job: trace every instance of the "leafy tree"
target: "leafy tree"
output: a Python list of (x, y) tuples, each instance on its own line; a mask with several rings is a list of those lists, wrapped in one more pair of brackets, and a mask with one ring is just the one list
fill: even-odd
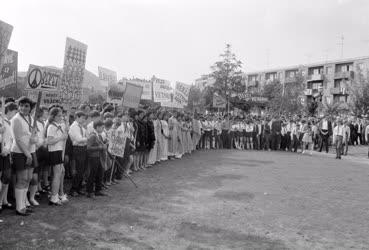
[(241, 68), (243, 63), (235, 57), (237, 56), (231, 51), (231, 44), (226, 44), (225, 51), (220, 56), (221, 60), (216, 62), (211, 68), (213, 72), (212, 72), (211, 76), (216, 80), (214, 84), (209, 91), (213, 93), (216, 92), (221, 95), (228, 98), (231, 93), (236, 93), (245, 91), (245, 86), (242, 80), (242, 72)]
[(202, 94), (200, 89), (195, 87), (196, 86), (191, 86), (188, 99), (188, 103), (187, 107), (191, 110), (192, 110), (194, 106), (193, 104), (196, 103), (200, 103), (201, 101)]
[(89, 95), (88, 99), (90, 104), (103, 104), (106, 100), (101, 94), (95, 93), (93, 93)]
[(363, 114), (368, 114), (369, 112), (369, 80), (368, 75), (369, 77), (369, 71), (364, 72), (358, 68), (357, 72), (354, 79), (351, 79), (352, 84), (345, 86), (348, 88), (350, 95), (351, 100), (350, 105), (352, 110), (356, 115)]

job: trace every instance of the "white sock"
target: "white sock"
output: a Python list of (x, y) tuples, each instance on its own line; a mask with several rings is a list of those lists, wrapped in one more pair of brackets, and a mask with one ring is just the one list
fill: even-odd
[(15, 188), (15, 192), (16, 204), (16, 209), (17, 211), (21, 211), (24, 207), (23, 205), (24, 201), (24, 197), (23, 196), (24, 190), (22, 189)]
[(38, 187), (37, 185), (31, 185), (29, 189), (30, 191), (30, 200), (33, 201), (35, 200), (35, 195), (37, 191)]

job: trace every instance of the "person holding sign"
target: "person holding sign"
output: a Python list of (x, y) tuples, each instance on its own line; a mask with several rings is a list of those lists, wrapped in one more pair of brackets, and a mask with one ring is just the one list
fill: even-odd
[(15, 193), (16, 203), (16, 214), (22, 216), (27, 216), (33, 211), (27, 207), (26, 204), (28, 188), (33, 175), (33, 171), (35, 167), (35, 156), (37, 137), (32, 133), (33, 129), (32, 126), (33, 122), (30, 113), (35, 105), (33, 101), (26, 97), (22, 97), (18, 100), (19, 108), (19, 113), (16, 114), (11, 121), (11, 129), (14, 140), (13, 141), (11, 149), (11, 157), (16, 175)]

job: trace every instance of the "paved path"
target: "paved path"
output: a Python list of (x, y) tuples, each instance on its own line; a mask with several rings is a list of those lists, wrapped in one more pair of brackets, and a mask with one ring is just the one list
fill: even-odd
[(107, 249), (369, 249), (369, 167), (364, 160), (352, 161), (347, 158), (340, 161), (322, 154), (311, 156), (282, 152), (236, 151), (221, 150), (197, 152), (180, 160), (166, 162), (133, 176), (140, 188), (135, 188), (126, 180), (112, 188), (110, 192), (112, 196), (100, 198), (93, 202), (86, 198), (73, 199), (67, 206), (50, 208), (44, 205), (28, 218), (21, 218), (8, 214), (0, 215), (4, 222), (0, 223), (0, 249), (96, 249), (100, 248)]

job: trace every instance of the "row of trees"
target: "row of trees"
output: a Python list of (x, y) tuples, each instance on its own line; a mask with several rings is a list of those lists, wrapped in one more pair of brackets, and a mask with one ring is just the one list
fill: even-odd
[(220, 60), (214, 63), (211, 69), (212, 71), (211, 76), (216, 80), (212, 86), (208, 86), (202, 91), (193, 86), (190, 92), (189, 101), (189, 108), (192, 109), (194, 103), (206, 108), (211, 109), (214, 92), (227, 98), (231, 107), (236, 107), (246, 112), (256, 106), (264, 108), (271, 113), (298, 114), (306, 113), (310, 115), (316, 115), (318, 110), (319, 111), (335, 115), (343, 111), (348, 112), (350, 111), (356, 114), (369, 114), (369, 80), (367, 72), (358, 71), (354, 79), (349, 86), (346, 86), (349, 91), (351, 100), (348, 106), (338, 102), (333, 102), (329, 103), (324, 99), (306, 103), (303, 91), (306, 88), (304, 78), (301, 74), (296, 75), (296, 79), (293, 83), (283, 84), (276, 80), (268, 83), (255, 94), (268, 98), (268, 102), (263, 104), (250, 101), (245, 101), (237, 97), (233, 97), (235, 93), (242, 93), (246, 91), (246, 79), (243, 78), (242, 63), (231, 50), (231, 45), (227, 44), (225, 50), (220, 56)]

